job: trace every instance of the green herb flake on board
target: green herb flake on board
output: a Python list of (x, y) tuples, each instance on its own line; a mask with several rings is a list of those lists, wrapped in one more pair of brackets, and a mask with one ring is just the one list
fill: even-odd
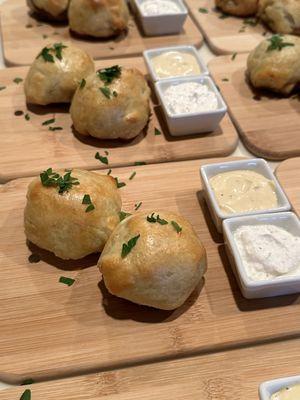
[(127, 243), (123, 243), (122, 248), (121, 257), (124, 258), (129, 254), (136, 245), (137, 242), (140, 237), (140, 234), (138, 234), (138, 235), (130, 239)]
[(129, 178), (129, 180), (131, 180), (136, 176), (136, 172), (135, 171), (133, 172), (132, 173)]
[(168, 223), (169, 222), (165, 220), (160, 218), (161, 217), (157, 214), (156, 218), (154, 215), (156, 213), (153, 213), (149, 216), (147, 216), (147, 221), (151, 223), (158, 223), (162, 225), (167, 225)]
[(237, 55), (236, 51), (235, 53), (232, 54), (231, 60), (234, 61)]
[(64, 284), (70, 287), (71, 286), (74, 284), (75, 280), (75, 279), (67, 277), (61, 276), (59, 280), (59, 282)]
[(6, 86), (0, 86), (0, 91), (7, 89), (6, 88)]
[(30, 389), (26, 389), (23, 393), (20, 398), (20, 400), (31, 400), (31, 391)]
[(180, 227), (178, 223), (175, 221), (171, 221), (172, 226), (173, 226), (177, 233), (180, 233), (182, 231), (182, 227)]
[(41, 124), (44, 126), (46, 126), (54, 123), (55, 122), (55, 118), (51, 118), (53, 119), (46, 120)]
[(112, 169), (109, 169), (107, 173), (108, 176), (111, 175)]
[(126, 184), (125, 182), (120, 182), (117, 177), (113, 178), (115, 179), (116, 183), (118, 189), (123, 187), (127, 185)]
[(21, 384), (22, 385), (30, 385), (34, 383), (34, 380), (31, 378), (27, 378), (29, 379), (25, 379)]
[(20, 116), (24, 115), (24, 112), (21, 110), (16, 110), (14, 114), (16, 116)]
[(136, 211), (141, 207), (142, 203), (143, 202), (138, 202), (140, 203), (136, 203), (134, 207), (135, 211)]
[(41, 259), (39, 255), (37, 254), (32, 254), (28, 257), (28, 261), (31, 263), (36, 263), (40, 262)]
[(204, 14), (208, 14), (208, 12), (209, 12), (207, 8), (202, 8), (202, 7), (198, 9), (199, 12)]
[(17, 84), (21, 83), (22, 81), (23, 83), (23, 79), (19, 77), (15, 77), (17, 78), (14, 78), (13, 82)]
[(157, 135), (161, 135), (161, 131), (159, 129), (155, 128), (154, 130), (154, 134)]
[(57, 127), (53, 127), (51, 126), (47, 129), (50, 131), (59, 131), (63, 130), (63, 128), (58, 126)]
[(134, 162), (135, 167), (136, 166), (139, 166), (146, 165), (146, 162), (142, 161), (138, 161)]
[(103, 156), (99, 154), (101, 153), (97, 152), (96, 151), (95, 158), (96, 159), (98, 160), (102, 163), (106, 165), (108, 165), (108, 160), (107, 156)]
[(30, 120), (30, 116), (27, 112), (24, 117), (25, 119), (25, 120), (29, 121)]

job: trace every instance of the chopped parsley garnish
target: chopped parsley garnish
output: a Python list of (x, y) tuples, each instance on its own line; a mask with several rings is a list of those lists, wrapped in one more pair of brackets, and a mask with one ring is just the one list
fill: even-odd
[(118, 95), (118, 93), (114, 90), (112, 93), (114, 97), (117, 97)]
[(68, 47), (60, 43), (56, 43), (52, 46), (54, 47), (44, 47), (40, 53), (38, 54), (37, 58), (41, 57), (43, 58), (45, 62), (49, 62), (53, 63), (55, 62), (53, 54), (50, 53), (54, 53), (56, 58), (61, 61), (62, 59), (62, 50)]
[(47, 120), (42, 123), (43, 126), (46, 126), (51, 124), (55, 122), (55, 118), (54, 118)]
[(267, 52), (275, 50), (281, 51), (284, 47), (289, 47), (294, 46), (294, 43), (286, 42), (284, 42), (283, 36), (279, 34), (275, 34), (277, 35), (273, 35), (271, 38), (267, 39), (270, 43), (270, 44), (267, 49)]
[(48, 129), (51, 131), (58, 131), (63, 130), (63, 128), (58, 126), (59, 127), (54, 127), (50, 126)]
[(200, 8), (197, 10), (201, 13), (206, 14), (208, 13), (208, 9), (206, 8)]
[(39, 255), (37, 254), (32, 254), (28, 257), (28, 261), (31, 263), (38, 263), (41, 259)]
[(117, 188), (121, 188), (127, 185), (126, 184), (125, 182), (120, 182), (117, 177), (113, 178), (115, 179), (117, 186)]
[(135, 209), (136, 212), (141, 206), (142, 204), (142, 202), (138, 202), (140, 203), (136, 203), (134, 207)]
[(155, 128), (154, 130), (154, 134), (157, 135), (161, 135), (161, 131), (159, 129)]
[(37, 58), (41, 57), (43, 58), (45, 62), (49, 62), (54, 63), (55, 61), (53, 55), (51, 54), (50, 53), (51, 48), (46, 47), (42, 49), (42, 50), (37, 57)]
[(50, 168), (40, 174), (40, 177), (42, 185), (47, 187), (54, 186), (52, 187), (57, 187), (58, 191), (59, 194), (63, 194), (65, 191), (69, 191), (74, 185), (79, 185), (80, 183), (77, 178), (71, 176), (72, 171), (68, 171), (64, 176), (61, 176), (57, 173), (52, 170), (52, 168)]
[(104, 86), (105, 87), (100, 87), (100, 90), (106, 98), (110, 99), (111, 97), (111, 92), (109, 88)]
[(123, 243), (121, 255), (122, 258), (125, 258), (131, 251), (136, 245), (137, 242), (140, 237), (140, 234), (138, 234), (138, 235), (130, 239), (127, 243)]
[(142, 161), (138, 161), (134, 162), (135, 167), (136, 166), (139, 166), (146, 165), (146, 162)]
[(136, 172), (135, 171), (130, 175), (129, 180), (131, 180), (136, 176)]
[(120, 210), (119, 215), (120, 222), (127, 218), (127, 217), (132, 215), (132, 214), (124, 212), (125, 211), (121, 211)]
[(103, 163), (104, 164), (108, 165), (108, 158), (105, 156), (101, 156), (98, 151), (97, 153), (96, 151), (95, 158), (96, 159)]
[(17, 84), (21, 83), (23, 80), (22, 78), (17, 77), (15, 78), (14, 78), (13, 82)]
[(107, 155), (109, 155), (109, 152), (106, 150), (103, 152)]
[(23, 393), (20, 398), (20, 400), (31, 400), (31, 391), (30, 389), (26, 389)]
[(97, 73), (99, 77), (105, 84), (109, 84), (116, 78), (120, 77), (121, 73), (121, 67), (117, 65), (114, 65), (114, 66), (98, 70)]
[(172, 226), (173, 226), (177, 233), (180, 233), (182, 231), (182, 227), (180, 227), (178, 223), (175, 221), (171, 221)]
[(82, 89), (84, 88), (86, 84), (86, 81), (83, 77), (79, 85), (79, 88)]
[(72, 286), (74, 284), (75, 280), (75, 279), (62, 276), (61, 276), (59, 280), (59, 282), (69, 286)]
[(222, 81), (224, 82), (228, 82), (230, 80), (227, 78), (223, 78)]
[(113, 169), (109, 169), (107, 173), (108, 176), (111, 174), (112, 170)]
[(29, 121), (30, 120), (30, 116), (27, 112), (25, 115), (25, 120)]
[(232, 61), (235, 60), (235, 59), (237, 55), (236, 51), (234, 54), (233, 52), (231, 59)]
[(95, 209), (95, 208), (94, 204), (93, 204), (89, 194), (85, 194), (82, 201), (82, 204), (87, 205), (87, 207), (85, 211), (85, 212), (89, 212)]
[(151, 223), (158, 223), (162, 225), (164, 225), (168, 224), (168, 221), (165, 220), (160, 218), (159, 214), (158, 213), (156, 217), (153, 215), (156, 213), (152, 213), (151, 216), (147, 216), (147, 221)]
[(22, 110), (19, 110), (15, 111), (14, 115), (16, 116), (20, 116), (24, 115), (24, 112)]
[(0, 86), (0, 91), (4, 90), (5, 88), (6, 90), (6, 86)]

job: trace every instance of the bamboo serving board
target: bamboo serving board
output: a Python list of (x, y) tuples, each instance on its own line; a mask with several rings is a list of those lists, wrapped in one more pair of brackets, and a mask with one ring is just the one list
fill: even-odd
[(294, 211), (300, 216), (300, 158), (292, 158), (281, 163), (277, 168), (276, 173), (277, 177), (286, 193), (290, 201), (293, 206)]
[[(95, 159), (95, 153), (108, 150), (110, 166), (132, 165), (137, 161), (143, 161), (149, 163), (156, 163), (169, 161), (202, 158), (217, 156), (225, 156), (233, 152), (238, 143), (238, 136), (235, 128), (227, 114), (218, 128), (214, 133), (189, 136), (178, 138), (170, 136), (160, 110), (153, 95), (151, 106), (152, 110), (152, 117), (145, 131), (131, 141), (116, 141), (100, 140), (93, 138), (82, 137), (73, 131), (71, 118), (68, 112), (68, 107), (26, 107), (25, 97), (23, 93), (23, 82), (18, 85), (12, 82), (15, 77), (25, 78), (28, 67), (19, 67), (0, 70), (0, 86), (5, 85), (6, 89), (0, 91), (0, 122), (1, 128), (0, 137), (1, 147), (0, 170), (0, 183), (18, 177), (35, 175), (50, 165), (56, 168), (63, 167), (78, 167), (88, 169), (96, 169), (106, 167)], [(98, 61), (96, 64), (98, 68), (109, 66), (118, 63), (125, 67), (137, 67), (146, 74), (146, 68), (142, 58), (127, 58), (129, 59)], [(52, 132), (48, 130), (48, 126), (42, 126), (42, 122), (53, 117), (57, 118), (54, 126), (62, 126), (64, 130)], [(20, 110), (30, 114), (30, 120), (26, 121), (24, 116), (14, 116), (16, 110)], [(155, 127), (162, 131), (162, 135), (155, 135)]]
[(223, 96), (228, 106), (230, 114), (239, 132), (241, 138), (248, 149), (256, 155), (273, 160), (281, 160), (300, 155), (300, 137), (299, 133), (300, 113), (300, 104), (299, 99), (296, 95), (289, 98), (284, 98), (251, 88), (246, 79), (247, 54), (239, 54), (234, 59), (230, 56), (217, 57), (209, 63), (209, 69)]
[[(18, 382), (26, 378), (45, 379), (71, 374), (125, 366), (206, 352), (213, 352), (232, 347), (278, 339), (282, 340), (300, 334), (299, 300), (297, 295), (257, 300), (247, 300), (242, 297), (226, 256), (222, 237), (217, 234), (203, 199), (199, 174), (200, 160), (136, 167), (137, 175), (132, 181), (127, 180), (133, 171), (132, 167), (113, 169), (112, 174), (128, 184), (122, 189), (123, 209), (128, 212), (133, 212), (134, 204), (142, 202), (141, 210), (150, 212), (158, 209), (178, 212), (190, 220), (206, 248), (208, 256), (208, 269), (205, 280), (186, 303), (175, 312), (165, 312), (136, 305), (108, 294), (101, 280), (100, 274), (96, 266), (98, 255), (91, 256), (79, 261), (64, 262), (33, 246), (27, 247), (23, 229), (23, 213), (26, 191), (30, 178), (23, 178), (9, 182), (0, 189), (0, 224), (1, 228), (0, 253), (0, 279), (1, 283), (0, 304), (0, 380)], [(61, 275), (77, 280), (70, 288), (58, 282)], [(28, 257), (32, 252), (40, 255), (43, 260), (36, 264), (28, 262)]]
[[(224, 14), (215, 8), (215, 0), (186, 0), (186, 3), (194, 20), (199, 26), (208, 44), (213, 52), (217, 54), (244, 53), (249, 52), (259, 44), (268, 30), (262, 23), (258, 23), (254, 26), (248, 23), (249, 19), (230, 16), (224, 17)], [(202, 12), (198, 11), (202, 8)]]
[(134, 17), (130, 18), (128, 33), (121, 35), (114, 39), (109, 40), (107, 39), (102, 40), (92, 39), (90, 40), (77, 38), (70, 34), (68, 25), (54, 24), (38, 21), (29, 15), (25, 0), (7, 0), (1, 7), (0, 13), (1, 17), (2, 36), (4, 57), (6, 62), (11, 65), (29, 65), (43, 47), (52, 42), (70, 41), (86, 50), (93, 58), (108, 58), (124, 56), (135, 56), (141, 54), (145, 49), (158, 47), (190, 44), (200, 47), (203, 42), (203, 37), (190, 17), (188, 17), (180, 34), (176, 35), (172, 35), (151, 37), (144, 36)]
[(59, 399), (70, 400), (95, 400), (101, 398), (127, 400), (145, 399), (162, 400), (176, 399), (181, 400), (236, 400), (241, 399), (258, 400), (258, 385), (264, 381), (299, 374), (300, 366), (299, 345), (300, 339), (242, 349), (160, 363), (89, 375), (81, 377), (49, 382), (11, 389), (0, 392), (0, 400), (18, 400), (25, 389), (30, 389), (32, 393), (32, 399), (55, 400)]

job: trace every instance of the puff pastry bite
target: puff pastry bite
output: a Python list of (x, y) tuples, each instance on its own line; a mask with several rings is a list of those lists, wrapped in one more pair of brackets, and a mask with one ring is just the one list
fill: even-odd
[(53, 103), (61, 103), (70, 102), (82, 78), (92, 73), (95, 69), (94, 62), (88, 54), (83, 50), (68, 43), (64, 44), (60, 43), (55, 43), (44, 48), (34, 61), (30, 68), (25, 80), (24, 89), (27, 102), (32, 104), (45, 105)]
[(129, 11), (125, 0), (71, 0), (70, 3), (68, 14), (70, 29), (74, 32), (81, 35), (86, 35), (99, 38), (113, 36), (118, 34), (127, 28), (129, 17)]
[(295, 34), (300, 34), (300, 0), (260, 0), (259, 5), (259, 9), (258, 14), (260, 18), (264, 21), (269, 28), (278, 33)]
[(196, 288), (206, 271), (206, 250), (198, 238), (191, 224), (181, 216), (171, 212), (150, 213), (139, 213), (127, 218), (120, 223), (107, 242), (101, 255), (98, 264), (107, 288), (112, 294), (136, 303), (166, 310), (172, 310), (182, 305)]
[(69, 0), (27, 0), (27, 3), (31, 10), (36, 13), (42, 17), (45, 17), (49, 19), (61, 21), (67, 19), (67, 11), (69, 3)]
[(287, 95), (292, 92), (292, 91), (300, 81), (300, 38), (290, 35), (281, 35), (277, 34), (268, 39), (263, 40), (250, 54), (247, 61), (247, 70), (250, 81), (254, 87), (270, 89), (270, 90)]
[(89, 254), (101, 251), (110, 235), (119, 222), (119, 213), (121, 209), (121, 198), (114, 178), (88, 171), (76, 169), (69, 171), (53, 171), (49, 169), (41, 174), (39, 178), (35, 178), (29, 185), (27, 195), (27, 202), (24, 213), (24, 220), (25, 232), (27, 239), (36, 245), (53, 253), (63, 259), (79, 259)]
[(72, 120), (76, 131), (83, 135), (90, 135), (97, 138), (106, 139), (130, 139), (138, 135), (143, 129), (147, 123), (150, 112), (149, 102), (150, 94), (150, 90), (144, 77), (141, 72), (136, 69), (125, 69), (116, 65), (109, 68), (102, 69), (86, 78), (78, 88), (73, 98), (70, 111)]
[(221, 9), (224, 13), (236, 16), (247, 17), (245, 16), (250, 16), (256, 14), (258, 7), (258, 0), (215, 0), (215, 3), (217, 7)]

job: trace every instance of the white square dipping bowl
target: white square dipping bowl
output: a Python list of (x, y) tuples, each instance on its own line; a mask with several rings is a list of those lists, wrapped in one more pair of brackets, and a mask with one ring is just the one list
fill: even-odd
[[(291, 206), (284, 192), (268, 164), (264, 159), (255, 158), (257, 159), (250, 159), (205, 165), (200, 168), (200, 173), (206, 200), (213, 220), (219, 232), (222, 232), (222, 221), (225, 219), (239, 216), (260, 214), (265, 213), (289, 211)], [(219, 206), (212, 188), (209, 182), (210, 178), (220, 173), (226, 172), (235, 170), (251, 170), (261, 174), (265, 177), (274, 182), (276, 195), (278, 200), (278, 206), (274, 208), (270, 209), (228, 214), (222, 212)]]
[(259, 386), (259, 394), (260, 400), (270, 400), (272, 395), (281, 389), (285, 387), (292, 386), (298, 384), (300, 384), (300, 375), (295, 376), (282, 378), (281, 378), (264, 382)]
[(152, 58), (160, 55), (167, 52), (171, 51), (175, 51), (187, 53), (193, 55), (196, 60), (201, 72), (195, 75), (187, 75), (191, 77), (202, 75), (209, 75), (207, 67), (205, 63), (202, 59), (197, 50), (194, 46), (190, 46), (186, 45), (187, 46), (176, 46), (159, 48), (147, 50), (143, 52), (143, 56), (148, 70), (151, 77), (152, 81), (156, 81), (173, 78), (181, 76), (179, 75), (160, 78), (156, 73), (152, 63)]
[(146, 0), (132, 0), (132, 7), (138, 18), (142, 26), (145, 35), (150, 36), (166, 35), (171, 34), (176, 34), (181, 31), (187, 17), (188, 13), (187, 9), (184, 4), (182, 0), (171, 0), (179, 6), (181, 12), (175, 13), (164, 14), (156, 15), (146, 15), (142, 13), (141, 4)]
[[(171, 135), (176, 136), (183, 136), (193, 134), (208, 133), (214, 131), (218, 126), (227, 111), (227, 107), (222, 97), (212, 80), (209, 76), (198, 76), (194, 77), (183, 77), (171, 78), (158, 81), (155, 84), (155, 90), (163, 110), (166, 121)], [(211, 111), (205, 111), (192, 113), (176, 114), (172, 114), (169, 110), (165, 102), (164, 96), (164, 92), (170, 85), (177, 85), (186, 82), (197, 82), (205, 85), (216, 95), (218, 103), (218, 109)]]
[(292, 212), (283, 212), (277, 213), (263, 214), (239, 217), (227, 219), (223, 221), (223, 232), (226, 246), (226, 250), (242, 293), (245, 298), (256, 298), (269, 297), (296, 293), (300, 292), (300, 276), (284, 276), (265, 281), (253, 280), (248, 276), (233, 235), (240, 226), (251, 225), (274, 225), (286, 230), (295, 236), (300, 237), (300, 223), (298, 217)]

